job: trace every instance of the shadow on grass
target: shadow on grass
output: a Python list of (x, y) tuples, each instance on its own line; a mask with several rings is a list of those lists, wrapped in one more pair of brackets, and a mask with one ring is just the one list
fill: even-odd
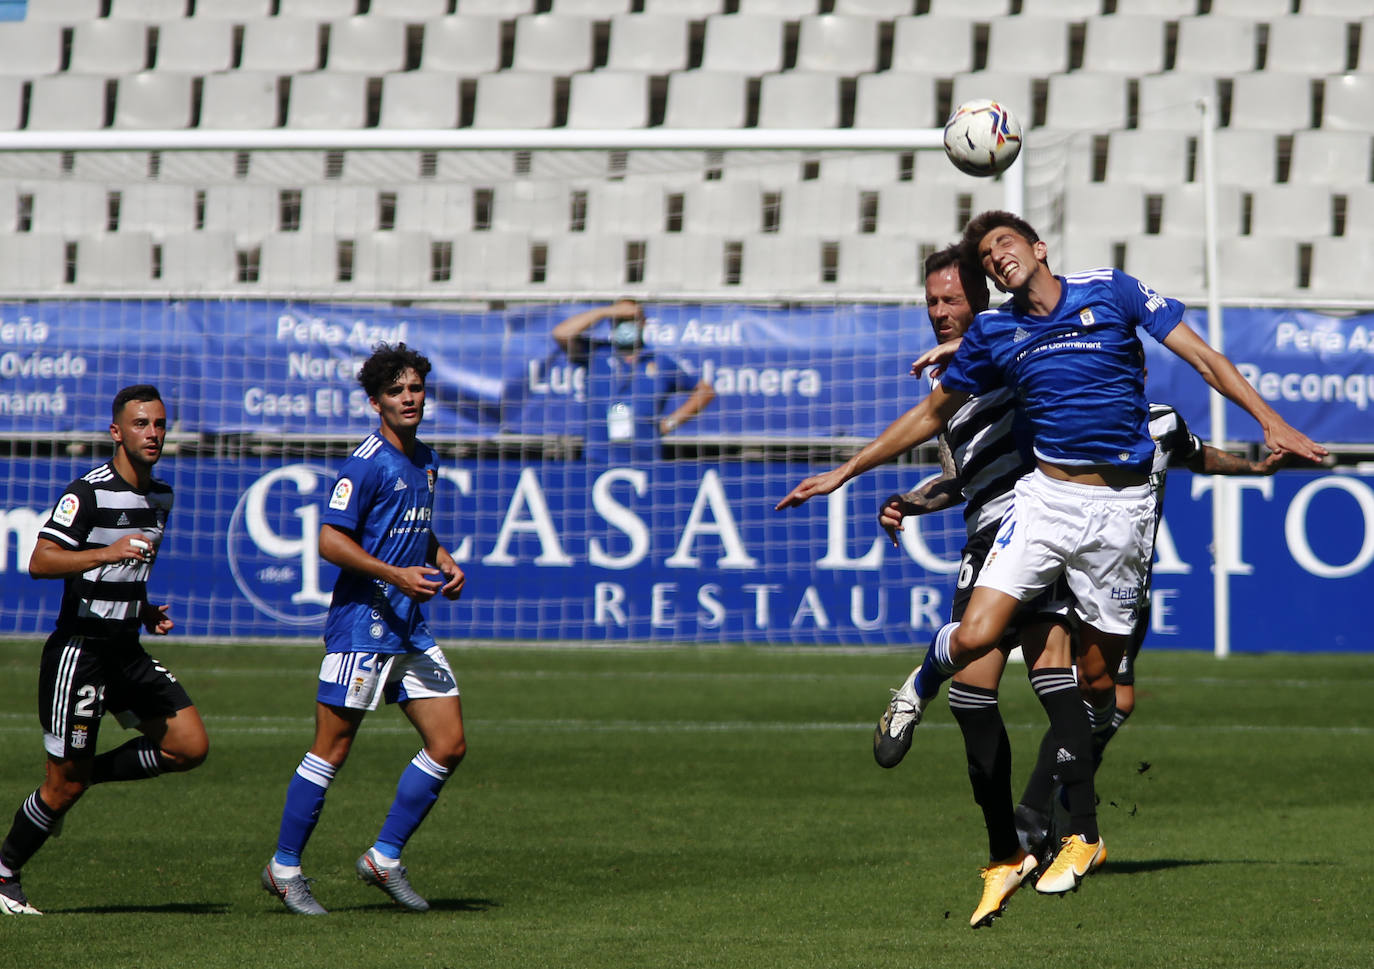
[[(502, 904), (495, 900), (483, 898), (429, 898), (430, 911), (461, 912), (484, 912), (494, 908), (500, 908)], [(339, 906), (330, 911), (341, 911), (346, 908), (353, 911), (405, 911), (398, 905), (387, 900), (375, 904), (347, 907)]]
[(232, 909), (229, 905), (221, 903), (165, 903), (154, 905), (112, 905), (63, 908), (44, 908), (45, 914), (127, 914), (136, 913), (216, 915), (229, 913)]
[(1177, 859), (1160, 859), (1129, 861), (1114, 861), (1109, 858), (1106, 864), (1090, 877), (1097, 878), (1107, 875), (1125, 875), (1197, 866), (1223, 865), (1227, 866), (1242, 865), (1324, 866), (1335, 864), (1330, 862), (1308, 861), (1276, 861), (1271, 859), (1253, 858)]

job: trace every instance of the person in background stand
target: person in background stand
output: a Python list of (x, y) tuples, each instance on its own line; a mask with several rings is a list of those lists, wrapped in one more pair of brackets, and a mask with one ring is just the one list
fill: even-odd
[[(659, 440), (696, 416), (716, 398), (709, 382), (698, 378), (683, 363), (663, 353), (646, 348), (643, 335), (645, 320), (642, 304), (634, 300), (621, 299), (608, 306), (590, 309), (566, 318), (551, 331), (553, 341), (566, 352), (572, 365), (586, 367), (586, 397), (589, 407), (583, 455), (598, 463), (648, 463), (662, 456)], [(611, 323), (610, 339), (588, 337), (587, 331), (603, 319)], [(679, 406), (668, 411), (669, 398), (678, 393), (689, 394)]]

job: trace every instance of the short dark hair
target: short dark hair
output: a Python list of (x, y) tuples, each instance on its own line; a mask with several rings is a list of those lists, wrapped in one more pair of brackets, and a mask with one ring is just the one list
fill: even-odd
[(392, 382), (408, 369), (413, 369), (423, 382), (431, 370), (431, 364), (427, 357), (402, 342), (394, 345), (382, 342), (375, 345), (372, 354), (359, 369), (358, 380), (370, 399), (376, 398), (384, 386)]
[(986, 277), (976, 263), (964, 258), (963, 249), (960, 244), (952, 244), (929, 254), (924, 263), (924, 278), (957, 264), (961, 284), (967, 301), (975, 314), (982, 312), (988, 308), (990, 300)]
[(1027, 221), (1013, 213), (1001, 210), (990, 210), (982, 213), (975, 217), (966, 225), (960, 244), (966, 258), (975, 266), (981, 266), (978, 250), (978, 246), (988, 233), (997, 228), (1006, 227), (1016, 232), (1031, 244), (1041, 241), (1037, 232)]
[(150, 384), (138, 384), (125, 387), (116, 393), (111, 406), (112, 421), (117, 421), (126, 404), (130, 402), (142, 402), (161, 401), (162, 399), (156, 387)]

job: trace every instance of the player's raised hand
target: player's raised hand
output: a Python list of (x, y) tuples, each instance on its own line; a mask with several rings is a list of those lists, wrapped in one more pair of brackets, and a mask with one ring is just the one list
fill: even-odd
[(166, 635), (175, 625), (168, 615), (169, 603), (155, 606), (150, 603), (145, 603), (141, 611), (140, 617), (145, 628), (151, 633), (157, 635)]
[(955, 354), (962, 342), (962, 338), (956, 338), (940, 344), (922, 354), (911, 366), (910, 375), (919, 376), (927, 369), (932, 369), (933, 375), (938, 376)]
[(441, 590), (441, 583), (436, 579), (444, 574), (438, 569), (427, 565), (405, 567), (397, 570), (396, 577), (392, 584), (407, 597), (418, 602), (426, 602)]
[(845, 479), (837, 468), (822, 474), (809, 477), (800, 482), (790, 493), (775, 506), (775, 511), (799, 506), (812, 497), (831, 493), (843, 484)]
[(1329, 453), (1327, 449), (1310, 440), (1307, 436), (1284, 422), (1270, 428), (1265, 428), (1265, 445), (1274, 453), (1290, 453), (1311, 462), (1320, 464)]

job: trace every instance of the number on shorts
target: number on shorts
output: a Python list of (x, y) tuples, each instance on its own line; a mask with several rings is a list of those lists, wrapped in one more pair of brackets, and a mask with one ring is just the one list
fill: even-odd
[(961, 561), (958, 574), (957, 589), (963, 589), (968, 588), (972, 583), (975, 577), (971, 554), (965, 554)]
[(95, 716), (95, 707), (98, 694), (97, 688), (93, 685), (88, 684), (80, 687), (76, 692), (78, 699), (73, 710), (73, 716), (83, 718), (91, 718)]
[(1009, 545), (1016, 526), (1015, 520), (1011, 520), (1005, 523), (1004, 527), (999, 533), (995, 541), (998, 546), (1005, 548)]

